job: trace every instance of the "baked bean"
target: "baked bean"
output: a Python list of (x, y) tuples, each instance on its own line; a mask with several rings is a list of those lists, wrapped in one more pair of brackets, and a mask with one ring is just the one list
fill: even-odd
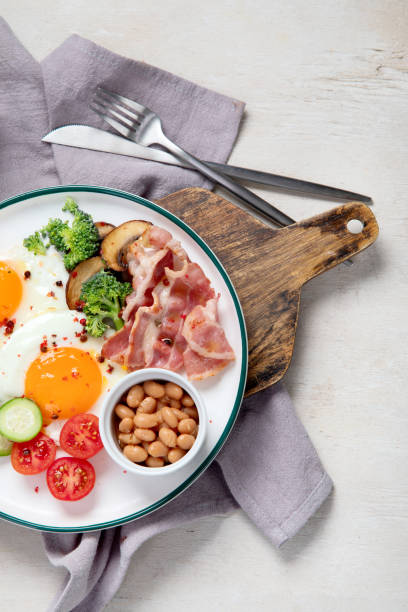
[(172, 408), (172, 409), (178, 420), (182, 420), (190, 417), (183, 411), (176, 408)]
[(150, 396), (146, 396), (140, 403), (137, 411), (143, 413), (148, 413), (150, 414), (156, 411), (156, 399)]
[(171, 382), (167, 382), (165, 385), (165, 391), (168, 397), (175, 400), (179, 400), (181, 399), (183, 395), (183, 391), (181, 387), (180, 386), (176, 384)]
[(182, 408), (181, 407), (181, 402), (179, 400), (171, 399), (168, 405), (173, 408), (178, 409)]
[(157, 419), (158, 426), (159, 425), (163, 423), (163, 418), (162, 409), (159, 410), (158, 409), (156, 413)]
[(156, 440), (149, 445), (148, 449), (148, 453), (153, 457), (163, 457), (167, 456), (169, 450), (168, 447), (159, 440)]
[(162, 399), (158, 401), (157, 402), (157, 410), (161, 410), (161, 409), (169, 404), (162, 400), (165, 398)]
[(137, 412), (133, 420), (134, 424), (137, 428), (141, 428), (150, 429), (158, 424), (157, 413), (150, 414), (141, 412)]
[(131, 461), (136, 463), (140, 463), (146, 460), (148, 454), (146, 450), (140, 446), (129, 445), (124, 447), (123, 452), (126, 457)]
[(191, 418), (181, 420), (178, 424), (178, 431), (182, 434), (192, 434), (195, 432), (196, 428), (196, 422), (195, 420)]
[(168, 447), (176, 447), (177, 445), (177, 436), (175, 432), (171, 429), (167, 427), (164, 427), (160, 429), (159, 433), (159, 437), (162, 442)]
[(118, 427), (120, 432), (125, 433), (129, 433), (133, 430), (134, 426), (133, 419), (128, 417), (124, 417), (120, 422)]
[(183, 412), (190, 417), (196, 420), (198, 420), (199, 417), (198, 412), (196, 407), (195, 406), (193, 407), (183, 407)]
[(141, 440), (141, 439), (136, 436), (135, 433), (121, 433), (117, 436), (121, 444), (139, 444)]
[(140, 440), (150, 442), (154, 441), (156, 439), (156, 435), (155, 432), (150, 429), (148, 429), (136, 428), (134, 431), (134, 435), (138, 437)]
[(164, 466), (164, 462), (163, 458), (159, 457), (155, 457), (149, 456), (146, 460), (146, 465), (149, 467), (162, 467)]
[(169, 407), (167, 406), (162, 409), (162, 413), (163, 419), (170, 427), (175, 428), (177, 427), (178, 421), (177, 417), (174, 413), (174, 411)]
[(165, 394), (165, 389), (163, 385), (152, 380), (143, 383), (143, 388), (147, 396), (150, 396), (156, 399), (158, 399), (162, 398)]
[(172, 448), (171, 450), (170, 448), (168, 455), (168, 459), (170, 463), (174, 463), (182, 458), (186, 453), (185, 451), (180, 448)]
[(185, 406), (190, 407), (194, 406), (194, 402), (192, 398), (187, 394), (184, 394), (184, 395), (181, 400), (182, 405)]
[(128, 417), (129, 418), (133, 418), (135, 414), (134, 411), (129, 408), (129, 407), (122, 404), (118, 404), (115, 408), (115, 412), (117, 416), (121, 419)]
[(177, 444), (181, 449), (185, 450), (189, 450), (193, 445), (195, 441), (195, 437), (189, 434), (180, 434), (177, 438)]
[(151, 443), (143, 441), (142, 444), (143, 448), (148, 452), (148, 451), (150, 444)]
[(126, 399), (128, 406), (132, 408), (138, 407), (140, 403), (143, 399), (145, 394), (144, 393), (143, 387), (140, 385), (133, 385), (128, 392)]

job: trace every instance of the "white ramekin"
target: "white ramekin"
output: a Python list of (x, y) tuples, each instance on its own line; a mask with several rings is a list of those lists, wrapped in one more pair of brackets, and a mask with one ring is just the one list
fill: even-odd
[[(184, 377), (174, 372), (158, 368), (146, 368), (128, 374), (113, 387), (107, 396), (103, 405), (100, 420), (100, 433), (105, 450), (116, 463), (129, 472), (152, 477), (176, 472), (192, 461), (202, 446), (207, 432), (207, 419), (206, 410), (202, 398), (193, 385)], [(131, 462), (121, 450), (114, 431), (113, 411), (115, 407), (125, 392), (135, 384), (141, 384), (148, 380), (155, 380), (175, 383), (184, 389), (193, 399), (199, 415), (199, 428), (196, 440), (191, 449), (176, 463), (166, 465), (160, 468), (152, 468)]]

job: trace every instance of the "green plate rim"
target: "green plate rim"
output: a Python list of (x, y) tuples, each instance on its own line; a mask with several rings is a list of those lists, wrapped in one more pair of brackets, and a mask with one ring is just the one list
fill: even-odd
[(195, 471), (182, 483), (178, 487), (161, 499), (140, 511), (115, 520), (91, 525), (72, 528), (42, 525), (14, 517), (0, 511), (0, 517), (11, 522), (45, 532), (59, 532), (72, 533), (94, 531), (118, 526), (147, 515), (168, 503), (184, 491), (204, 472), (214, 459), (224, 444), (231, 431), (240, 409), (245, 389), (248, 365), (248, 346), (245, 322), (240, 301), (233, 285), (226, 271), (220, 261), (200, 236), (178, 217), (156, 204), (140, 196), (124, 191), (113, 188), (84, 185), (62, 185), (53, 187), (37, 189), (9, 198), (0, 203), (0, 210), (19, 202), (43, 195), (68, 192), (92, 192), (121, 197), (143, 205), (165, 216), (189, 234), (199, 245), (214, 263), (224, 280), (231, 294), (239, 320), (242, 348), (242, 360), (239, 385), (233, 408), (229, 419), (215, 447)]

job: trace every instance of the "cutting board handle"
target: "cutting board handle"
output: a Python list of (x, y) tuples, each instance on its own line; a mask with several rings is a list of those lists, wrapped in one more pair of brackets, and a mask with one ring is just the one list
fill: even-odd
[[(374, 242), (378, 234), (378, 225), (374, 215), (368, 206), (359, 202), (350, 202), (313, 217), (279, 230), (278, 234), (285, 252), (282, 256), (282, 263), (286, 269), (290, 260), (291, 273), (296, 275), (299, 287), (312, 278), (346, 260), (366, 248)], [(348, 223), (353, 220), (361, 221), (362, 227), (360, 233), (352, 233), (348, 227)]]

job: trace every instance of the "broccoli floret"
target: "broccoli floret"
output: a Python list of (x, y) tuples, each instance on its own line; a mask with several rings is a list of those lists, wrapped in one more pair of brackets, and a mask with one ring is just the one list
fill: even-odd
[(36, 255), (46, 255), (46, 248), (39, 231), (36, 231), (35, 233), (24, 239), (23, 243), (25, 247)]
[(47, 225), (41, 230), (24, 240), (24, 245), (30, 250), (37, 254), (45, 254), (46, 248), (41, 238), (48, 236), (49, 242), (52, 245), (63, 255), (65, 267), (70, 271), (80, 262), (93, 256), (98, 252), (99, 246), (99, 236), (98, 231), (93, 222), (91, 215), (81, 211), (76, 203), (72, 198), (68, 198), (62, 210), (70, 213), (74, 216), (71, 227), (68, 221), (63, 221), (59, 219), (50, 219)]
[(87, 213), (81, 211), (75, 201), (68, 197), (62, 211), (67, 211), (73, 214), (74, 217), (71, 228), (68, 224), (61, 229), (61, 238), (65, 246), (64, 264), (67, 270), (71, 270), (80, 262), (91, 257), (97, 253), (99, 248), (99, 238), (98, 231), (94, 224), (92, 217)]
[(115, 330), (119, 330), (124, 326), (124, 321), (120, 318), (119, 314), (127, 295), (132, 292), (132, 287), (130, 283), (124, 283), (119, 281), (109, 272), (101, 271), (92, 277), (83, 284), (80, 299), (84, 303), (83, 310), (87, 320), (86, 325), (86, 330), (90, 335), (98, 337), (102, 335), (110, 324)]
[(63, 232), (68, 226), (68, 221), (63, 221), (59, 219), (50, 219), (48, 223), (41, 232), (43, 236), (48, 235), (49, 240), (50, 244), (54, 246), (58, 251), (65, 253), (66, 251), (66, 246), (65, 241), (63, 236)]

